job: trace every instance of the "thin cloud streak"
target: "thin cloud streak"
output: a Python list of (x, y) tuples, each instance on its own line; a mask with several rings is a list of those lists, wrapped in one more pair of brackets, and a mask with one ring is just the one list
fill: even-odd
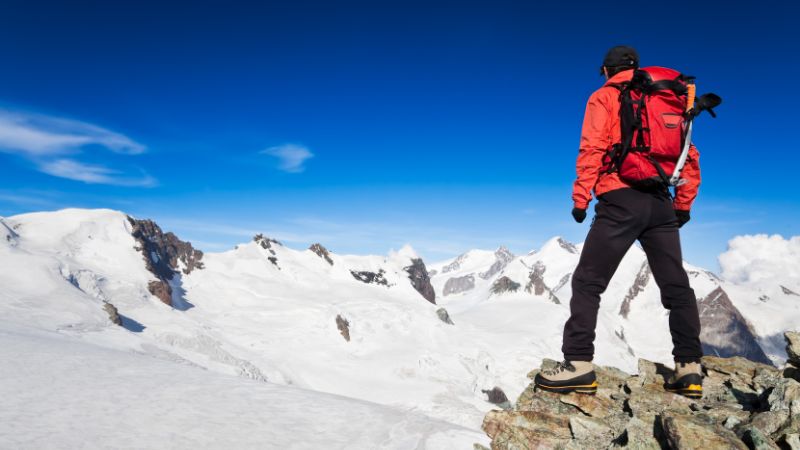
[(0, 109), (0, 153), (12, 154), (28, 160), (37, 171), (53, 176), (93, 184), (98, 184), (133, 187), (151, 187), (157, 184), (154, 178), (146, 174), (139, 176), (130, 176), (119, 170), (96, 163), (83, 162), (77, 159), (89, 148), (100, 148), (113, 153), (125, 155), (136, 155), (146, 152), (146, 147), (123, 135), (89, 123), (41, 114)]
[(279, 146), (271, 147), (260, 152), (260, 153), (272, 156), (278, 159), (278, 169), (288, 173), (302, 173), (305, 169), (304, 163), (315, 155), (305, 146), (293, 144), (285, 144)]

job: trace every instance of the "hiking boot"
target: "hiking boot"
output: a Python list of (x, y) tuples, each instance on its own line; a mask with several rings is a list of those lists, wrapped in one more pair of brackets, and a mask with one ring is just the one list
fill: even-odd
[(665, 383), (664, 387), (666, 391), (677, 393), (686, 397), (698, 399), (702, 397), (702, 384), (703, 378), (700, 364), (696, 362), (690, 362), (686, 363), (680, 362), (675, 362), (676, 368), (674, 374)]
[(595, 394), (597, 389), (598, 385), (592, 363), (587, 361), (568, 361), (566, 360), (557, 364), (553, 369), (540, 372), (536, 376), (534, 381), (537, 388), (552, 392), (563, 393), (575, 392), (585, 394)]

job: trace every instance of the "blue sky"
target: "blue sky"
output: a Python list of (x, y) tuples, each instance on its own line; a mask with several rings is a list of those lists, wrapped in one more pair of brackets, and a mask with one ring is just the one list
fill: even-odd
[(628, 11), (598, 2), (540, 6), (532, 2), (262, 2), (169, 2), (48, 2), (4, 1), (0, 23), (0, 215), (70, 207), (107, 207), (150, 218), (208, 251), (224, 250), (261, 231), (299, 249), (317, 241), (340, 253), (382, 253), (409, 243), (430, 262), (473, 248), (493, 248), (503, 243), (516, 252), (528, 252), (556, 234), (576, 242), (583, 241), (589, 225), (572, 223), (570, 198), (582, 116), (587, 96), (603, 82), (596, 72), (606, 48), (623, 43), (638, 48), (644, 65), (667, 65), (697, 76), (700, 92), (714, 91), (725, 98), (716, 120), (701, 116), (694, 131), (705, 179), (690, 222), (682, 231), (686, 260), (716, 270), (716, 257), (734, 235), (752, 233), (798, 235), (797, 165), (796, 112), (800, 94), (789, 85), (800, 77), (800, 67), (793, 40), (798, 7), (790, 2), (737, 5), (725, 2), (692, 4), (686, 20), (664, 11), (663, 3)]

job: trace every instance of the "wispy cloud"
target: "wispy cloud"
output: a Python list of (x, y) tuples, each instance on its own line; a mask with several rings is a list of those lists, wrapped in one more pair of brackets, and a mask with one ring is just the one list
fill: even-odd
[(121, 186), (142, 187), (151, 187), (156, 185), (156, 180), (148, 175), (144, 175), (140, 177), (131, 177), (121, 176), (120, 172), (104, 166), (87, 164), (71, 159), (57, 159), (39, 164), (39, 170), (50, 175), (73, 180), (80, 181), (91, 184), (104, 184)]
[(290, 173), (302, 173), (305, 169), (304, 162), (315, 155), (309, 149), (304, 146), (295, 144), (285, 144), (279, 146), (271, 147), (260, 152), (262, 154), (266, 154), (274, 157), (278, 159), (278, 169)]
[(148, 175), (134, 176), (126, 175), (123, 171), (95, 163), (89, 163), (78, 160), (79, 155), (85, 157), (85, 150), (89, 148), (99, 148), (116, 154), (135, 155), (145, 152), (145, 146), (123, 135), (90, 123), (40, 114), (0, 109), (0, 153), (14, 154), (26, 159), (39, 171), (54, 176), (94, 184), (103, 184), (123, 186), (148, 187), (156, 185), (156, 180)]

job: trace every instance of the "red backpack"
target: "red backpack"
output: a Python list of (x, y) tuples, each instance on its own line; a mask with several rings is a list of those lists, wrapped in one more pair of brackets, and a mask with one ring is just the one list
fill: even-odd
[(686, 76), (672, 69), (660, 67), (649, 67), (635, 70), (630, 81), (612, 85), (620, 91), (620, 120), (622, 142), (613, 145), (604, 158), (604, 170), (608, 172), (618, 172), (620, 179), (634, 186), (645, 188), (676, 186), (682, 184), (679, 175), (685, 161), (691, 139), (691, 127), (693, 119), (703, 110), (707, 110), (716, 118), (712, 109), (721, 103), (721, 99), (713, 94), (705, 94), (695, 102), (693, 77)]

